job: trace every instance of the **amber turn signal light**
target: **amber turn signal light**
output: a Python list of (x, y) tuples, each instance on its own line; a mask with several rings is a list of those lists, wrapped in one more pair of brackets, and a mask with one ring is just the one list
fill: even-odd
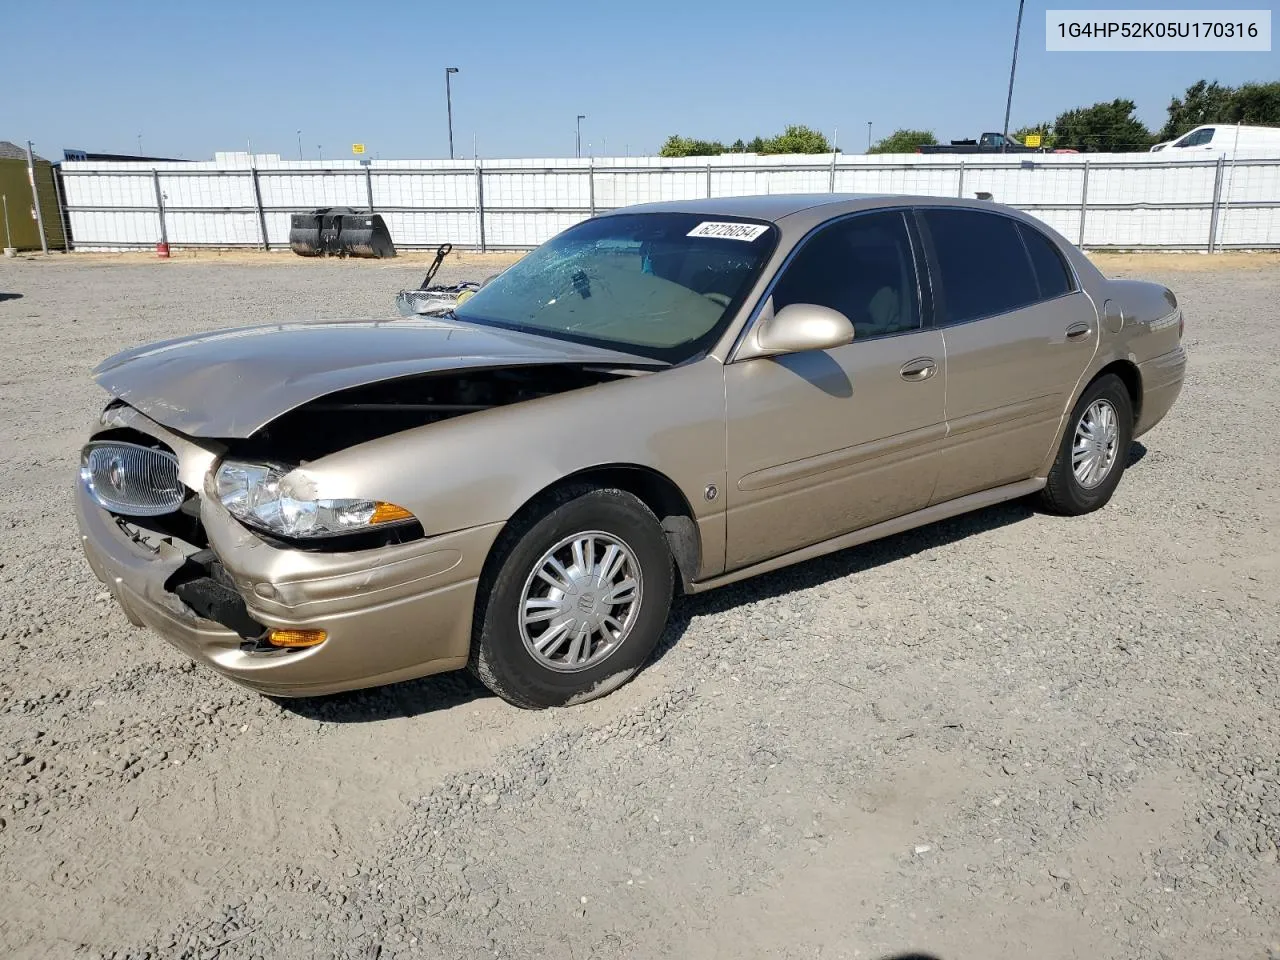
[(298, 648), (315, 646), (324, 642), (328, 636), (325, 630), (319, 630), (270, 629), (266, 640), (272, 646), (288, 648)]
[(415, 519), (410, 511), (394, 504), (378, 501), (375, 505), (375, 509), (369, 521), (370, 525)]

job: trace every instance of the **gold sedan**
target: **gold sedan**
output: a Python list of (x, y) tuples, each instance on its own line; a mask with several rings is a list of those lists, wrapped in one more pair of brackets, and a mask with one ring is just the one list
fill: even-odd
[(1167, 414), (1183, 383), (1182, 315), (1172, 292), (1156, 284), (1105, 279), (1077, 249), (1035, 219), (992, 203), (890, 196), (793, 195), (682, 202), (628, 208), (575, 225), (525, 257), (451, 312), (437, 317), (257, 326), (155, 344), (111, 357), (95, 373), (112, 398), (83, 453), (77, 502), (87, 559), (131, 618), (230, 678), (271, 695), (303, 696), (371, 686), (468, 666), (497, 694), (524, 708), (571, 704), (614, 690), (645, 664), (663, 631), (675, 592), (696, 592), (1004, 500), (1036, 494), (1048, 510), (1075, 515), (1103, 507), (1121, 479), (1130, 442)]

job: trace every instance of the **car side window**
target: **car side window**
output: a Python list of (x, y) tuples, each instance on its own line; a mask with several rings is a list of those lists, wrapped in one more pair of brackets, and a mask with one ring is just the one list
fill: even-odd
[(1215, 128), (1210, 127), (1197, 130), (1184, 137), (1174, 145), (1178, 147), (1187, 147), (1198, 146), (1210, 143), (1212, 140), (1215, 132)]
[(1009, 312), (1031, 304), (1040, 299), (1039, 288), (1026, 248), (1019, 234), (1017, 222), (1006, 216), (969, 209), (928, 209), (921, 214), (931, 238), (941, 290), (939, 320), (942, 325), (952, 325)]
[(853, 323), (856, 341), (919, 329), (922, 321), (914, 259), (904, 214), (896, 210), (850, 217), (828, 225), (805, 241), (778, 281), (772, 293), (775, 311), (794, 303), (810, 303), (828, 307), (843, 313)]
[(1049, 300), (1066, 294), (1075, 289), (1071, 274), (1056, 244), (1038, 230), (1024, 223), (1019, 223), (1018, 227), (1030, 257), (1039, 288), (1041, 300)]

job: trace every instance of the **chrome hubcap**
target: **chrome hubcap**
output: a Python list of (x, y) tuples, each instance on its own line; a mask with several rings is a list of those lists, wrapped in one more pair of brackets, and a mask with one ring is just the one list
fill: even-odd
[(638, 560), (628, 544), (608, 533), (593, 531), (568, 536), (542, 555), (523, 586), (518, 614), (521, 634), (527, 650), (545, 667), (571, 673), (596, 665), (617, 649), (629, 634), (639, 610), (642, 597), (642, 577)]
[(1093, 489), (1103, 482), (1111, 471), (1118, 457), (1119, 434), (1117, 413), (1112, 404), (1104, 399), (1098, 399), (1087, 408), (1076, 427), (1072, 446), (1072, 469), (1077, 482), (1086, 489)]

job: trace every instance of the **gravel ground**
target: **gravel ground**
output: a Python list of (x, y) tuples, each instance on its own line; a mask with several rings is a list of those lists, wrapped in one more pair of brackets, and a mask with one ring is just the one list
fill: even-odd
[[(395, 290), (418, 282), (422, 262), (352, 263), (257, 259), (54, 258), (0, 264), (0, 858), (0, 954), (9, 957), (679, 957), (872, 958), (922, 950), (941, 958), (1280, 958), (1280, 655), (1280, 508), (1272, 491), (1280, 462), (1279, 373), (1263, 359), (1280, 351), (1280, 267), (1241, 257), (1187, 271), (1157, 257), (1124, 262), (1125, 272), (1166, 281), (1185, 303), (1192, 368), (1171, 418), (1133, 447), (1130, 471), (1108, 509), (1065, 520), (1009, 504), (681, 602), (658, 659), (635, 682), (596, 704), (533, 714), (509, 708), (460, 674), (316, 701), (272, 702), (217, 678), (126, 621), (91, 575), (78, 546), (69, 496), (79, 444), (103, 400), (87, 373), (101, 357), (138, 342), (258, 319), (389, 313)], [(491, 272), (474, 260), (442, 272), (442, 281)]]

